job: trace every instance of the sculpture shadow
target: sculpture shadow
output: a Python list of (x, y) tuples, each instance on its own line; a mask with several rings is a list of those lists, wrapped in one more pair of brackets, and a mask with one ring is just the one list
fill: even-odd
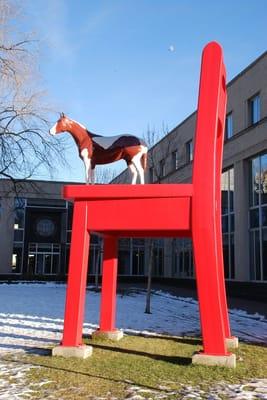
[[(58, 367), (54, 365), (48, 365), (43, 362), (37, 361), (39, 362), (23, 360), (6, 358), (6, 360), (3, 356), (2, 360), (11, 363), (27, 365), (44, 368), (55, 371), (60, 371), (86, 377), (93, 378), (101, 379), (105, 381), (114, 382), (114, 384), (119, 383), (125, 384), (126, 386), (133, 385), (137, 385), (141, 388), (149, 389), (155, 391), (159, 391), (158, 387), (151, 386), (149, 385), (145, 385), (139, 382), (133, 382), (135, 381), (129, 382), (128, 380), (112, 378), (113, 377), (104, 376), (96, 374), (89, 373), (84, 371), (71, 369), (69, 368)], [(44, 355), (51, 356), (51, 350), (45, 354), (41, 354)], [(160, 389), (160, 392), (165, 392), (165, 389)]]
[(180, 365), (187, 365), (191, 364), (192, 361), (190, 357), (173, 356), (169, 356), (160, 354), (154, 354), (142, 351), (135, 350), (131, 349), (127, 349), (115, 347), (108, 346), (103, 344), (91, 343), (90, 344), (93, 348), (120, 353), (129, 355), (133, 355), (145, 357), (169, 363)]

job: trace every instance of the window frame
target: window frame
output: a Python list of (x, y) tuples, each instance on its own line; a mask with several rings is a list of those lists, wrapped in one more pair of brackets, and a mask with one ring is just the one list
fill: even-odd
[[(235, 187), (234, 178), (234, 166), (232, 166), (223, 171), (222, 175), (221, 184), (221, 194), (224, 190), (223, 183), (223, 175), (226, 174), (226, 187), (227, 203), (225, 211), (223, 208), (223, 201), (222, 204), (221, 216), (222, 222), (222, 231), (223, 245), (224, 261), (224, 265), (225, 275), (226, 279), (231, 280), (235, 279), (235, 224), (234, 196), (234, 185)], [(227, 244), (227, 250), (228, 248), (227, 261), (225, 258), (225, 244)], [(231, 199), (231, 184), (233, 187), (233, 195)], [(224, 221), (226, 221), (226, 229), (224, 229)], [(234, 181), (231, 183), (231, 179)], [(229, 267), (226, 269), (226, 265)], [(233, 248), (231, 247), (233, 243)]]
[(166, 162), (165, 158), (164, 158), (160, 160), (159, 165), (159, 177), (162, 178), (166, 175)]
[[(263, 156), (267, 158), (267, 152), (261, 153), (249, 159), (250, 165), (249, 203), (248, 214), (249, 212), (249, 238), (250, 260), (250, 281), (265, 282), (267, 281), (267, 272), (264, 268), (264, 245), (263, 240), (267, 227), (264, 223), (263, 218), (263, 209), (266, 210), (267, 204), (263, 199), (263, 195), (265, 195), (264, 187), (262, 186), (260, 180), (259, 186), (255, 185), (255, 180), (254, 175), (257, 170), (253, 166), (258, 165), (260, 178), (262, 176), (264, 163), (262, 160)], [(252, 217), (254, 212), (258, 221), (254, 224), (255, 219)], [(255, 197), (254, 191), (258, 195)], [(264, 279), (265, 275), (266, 279)]]
[[(231, 110), (228, 114), (227, 112), (225, 123), (225, 140), (228, 140), (232, 138), (234, 134), (233, 133), (233, 113)], [(231, 121), (230, 125), (231, 129), (229, 131), (229, 126), (228, 122), (229, 120)]]
[(194, 155), (193, 151), (194, 153), (193, 143), (193, 139), (192, 139), (186, 142), (186, 163), (191, 163), (193, 160)]
[[(258, 92), (255, 94), (247, 100), (247, 105), (248, 125), (249, 127), (257, 124), (261, 119), (261, 101), (260, 92)], [(257, 108), (256, 110), (257, 114), (255, 118), (254, 117), (254, 106), (256, 99), (257, 101)]]
[(172, 170), (174, 171), (178, 170), (179, 165), (178, 156), (178, 151), (177, 149), (173, 151), (172, 152)]

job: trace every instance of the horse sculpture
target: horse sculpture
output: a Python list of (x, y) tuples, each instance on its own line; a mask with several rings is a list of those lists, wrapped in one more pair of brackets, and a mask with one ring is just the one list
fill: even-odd
[(133, 135), (122, 135), (107, 137), (94, 134), (88, 131), (86, 127), (76, 121), (69, 118), (61, 112), (59, 119), (53, 127), (49, 131), (52, 136), (62, 132), (69, 132), (74, 139), (78, 148), (80, 158), (83, 160), (85, 167), (85, 178), (87, 184), (94, 183), (94, 170), (96, 165), (114, 162), (121, 159), (125, 160), (132, 174), (132, 184), (136, 184), (137, 178), (139, 176), (141, 185), (145, 183), (144, 178), (144, 173), (147, 163), (147, 146), (143, 140)]

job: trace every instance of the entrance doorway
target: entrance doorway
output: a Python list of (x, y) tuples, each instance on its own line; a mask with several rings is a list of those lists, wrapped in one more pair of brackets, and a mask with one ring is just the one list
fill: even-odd
[(42, 243), (29, 243), (28, 258), (28, 272), (33, 275), (55, 275), (59, 273), (60, 269), (60, 244)]

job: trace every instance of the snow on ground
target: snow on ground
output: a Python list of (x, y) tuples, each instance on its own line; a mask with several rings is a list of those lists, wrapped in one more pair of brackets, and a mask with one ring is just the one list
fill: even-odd
[[(48, 347), (59, 344), (62, 335), (66, 285), (51, 283), (19, 283), (15, 284), (0, 284), (0, 400), (33, 399), (42, 386), (50, 382), (45, 381), (33, 384), (28, 387), (25, 384), (25, 374), (31, 368), (37, 368), (23, 363), (5, 360), (4, 354), (10, 352), (19, 358), (19, 353), (24, 352), (42, 353)], [(145, 314), (145, 292), (138, 289), (117, 297), (117, 327), (129, 333), (140, 333), (150, 335), (164, 333), (175, 335), (200, 335), (198, 304), (194, 299), (177, 297), (161, 291), (154, 292), (152, 296), (152, 314)], [(237, 336), (242, 340), (267, 343), (267, 321), (264, 316), (257, 314), (252, 315), (240, 310), (230, 310), (230, 318), (233, 335)], [(205, 398), (213, 399), (230, 398), (246, 400), (267, 399), (267, 380), (260, 379), (241, 385), (231, 385), (219, 384), (210, 389), (210, 392), (205, 394)], [(84, 334), (89, 334), (98, 327), (100, 294), (89, 289), (86, 294), (86, 307), (84, 329)], [(202, 399), (204, 394), (198, 387), (193, 388), (187, 385), (178, 393), (152, 394), (156, 400), (175, 395), (179, 398), (188, 399)], [(129, 386), (127, 399), (145, 399), (142, 388)], [(49, 398), (56, 400), (52, 394)]]
[[(47, 283), (43, 284), (33, 283), (19, 283), (15, 284), (0, 284), (0, 354), (12, 351), (36, 351), (37, 348), (42, 349), (58, 344), (62, 335), (66, 288), (64, 284)], [(200, 335), (198, 304), (194, 299), (177, 297), (161, 291), (154, 292), (152, 296), (152, 314), (145, 314), (145, 291), (136, 290), (123, 295), (117, 294), (117, 327), (127, 332), (137, 333), (141, 332), (149, 334), (166, 333), (174, 335)], [(257, 314), (252, 315), (240, 310), (230, 310), (230, 318), (232, 334), (242, 340), (267, 343), (267, 321), (264, 316)], [(100, 294), (89, 289), (86, 294), (86, 307), (84, 329), (84, 334), (89, 334), (98, 327)]]

